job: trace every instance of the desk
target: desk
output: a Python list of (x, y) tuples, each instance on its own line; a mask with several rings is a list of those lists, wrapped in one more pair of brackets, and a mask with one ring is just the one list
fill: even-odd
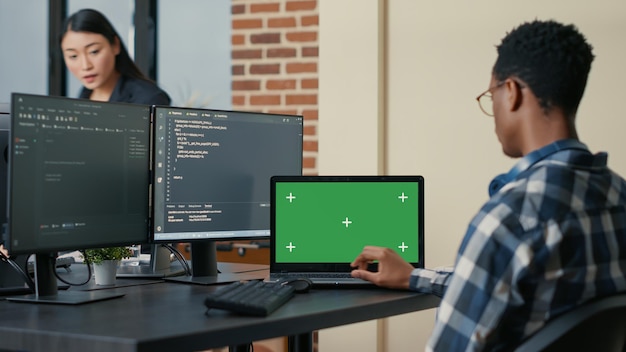
[(290, 350), (298, 350), (297, 341), (307, 340), (315, 330), (386, 317), (436, 307), (440, 299), (434, 296), (382, 289), (314, 289), (307, 293), (299, 294), (269, 316), (260, 318), (240, 316), (214, 309), (207, 314), (203, 302), (205, 295), (220, 286), (207, 286), (162, 282), (148, 285), (120, 287), (111, 290), (126, 294), (121, 298), (75, 306), (37, 304), (0, 301), (0, 348), (12, 350), (43, 351), (113, 351), (117, 352), (134, 351), (193, 351), (228, 346), (242, 345), (249, 342), (283, 336), (290, 336), (290, 341), (296, 341), (296, 346), (290, 346)]

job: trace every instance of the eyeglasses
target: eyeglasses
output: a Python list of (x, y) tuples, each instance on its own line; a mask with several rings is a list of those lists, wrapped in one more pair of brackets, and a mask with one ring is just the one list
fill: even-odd
[[(475, 98), (478, 102), (480, 108), (486, 115), (490, 116), (494, 116), (493, 105), (493, 101), (492, 97), (493, 97), (492, 91), (504, 85), (507, 80), (502, 80), (504, 81), (499, 81), (493, 86), (489, 88), (478, 96)], [(517, 85), (519, 89), (523, 89), (527, 87), (516, 79), (511, 80)]]
[(498, 81), (494, 86), (490, 87), (485, 91), (478, 96), (476, 98), (480, 108), (486, 115), (490, 116), (494, 116), (493, 108), (492, 91), (502, 86), (506, 81)]

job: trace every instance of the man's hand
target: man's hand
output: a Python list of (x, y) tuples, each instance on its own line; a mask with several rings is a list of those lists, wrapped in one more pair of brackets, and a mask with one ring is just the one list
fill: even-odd
[(1, 243), (0, 245), (0, 251), (4, 256), (8, 258), (9, 256), (8, 252)]
[[(379, 286), (394, 288), (408, 289), (410, 280), (411, 273), (414, 268), (411, 264), (407, 262), (397, 253), (391, 249), (382, 247), (370, 246), (366, 246), (363, 250), (352, 263), (351, 266), (357, 268), (350, 273), (354, 277), (363, 279), (371, 282)], [(378, 261), (378, 272), (371, 272), (367, 270), (368, 264), (374, 261)]]

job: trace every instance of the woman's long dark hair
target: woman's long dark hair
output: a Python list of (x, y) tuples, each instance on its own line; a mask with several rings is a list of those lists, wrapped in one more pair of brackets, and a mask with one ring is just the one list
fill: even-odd
[(108, 40), (111, 45), (115, 45), (115, 38), (119, 38), (120, 52), (116, 57), (115, 62), (115, 67), (122, 75), (145, 80), (149, 80), (141, 71), (130, 57), (120, 37), (112, 25), (106, 17), (98, 11), (91, 9), (83, 9), (73, 14), (64, 21), (62, 34), (61, 32), (60, 43), (68, 31), (81, 32), (88, 32), (102, 35)]

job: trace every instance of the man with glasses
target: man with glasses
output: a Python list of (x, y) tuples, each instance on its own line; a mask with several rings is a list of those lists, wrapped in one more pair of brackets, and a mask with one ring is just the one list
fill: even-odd
[[(592, 48), (574, 26), (536, 20), (519, 26), (505, 36), (497, 48), (498, 57), (493, 68), (489, 88), (477, 98), (483, 112), (494, 118), (496, 134), (505, 154), (521, 160), (507, 173), (496, 177), (489, 186), (490, 198), (470, 223), (457, 254), (454, 270), (415, 269), (391, 249), (367, 246), (353, 262), (353, 275), (386, 287), (407, 289), (442, 296), (435, 324), (427, 349), (441, 351), (476, 350), (510, 350), (541, 328), (550, 318), (569, 310), (594, 297), (609, 295), (626, 290), (626, 181), (607, 168), (607, 153), (592, 154), (578, 138), (575, 126), (576, 113), (583, 94), (593, 58)], [(375, 260), (379, 261), (378, 272), (368, 272), (366, 264)]]

